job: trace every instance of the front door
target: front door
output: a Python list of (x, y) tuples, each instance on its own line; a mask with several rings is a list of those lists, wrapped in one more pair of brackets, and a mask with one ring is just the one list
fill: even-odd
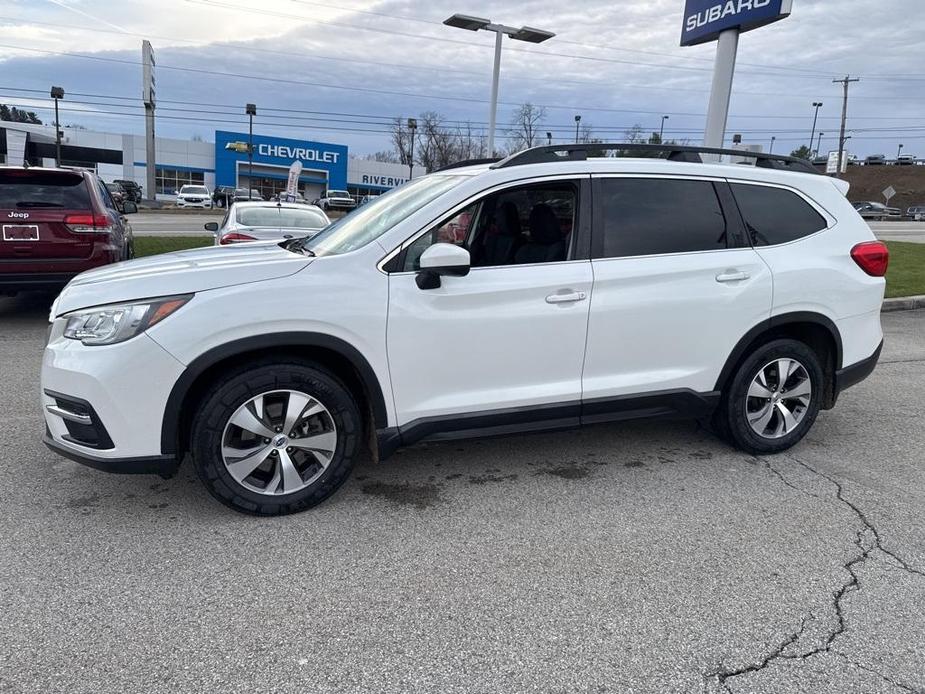
[[(399, 427), (435, 421), (434, 431), (522, 424), (537, 419), (577, 424), (581, 391), (581, 377), (592, 284), (591, 263), (581, 252), (578, 238), (581, 180), (565, 179), (503, 188), (465, 206), (408, 245), (389, 281), (388, 354)], [(434, 242), (455, 243), (469, 249), (473, 267), (466, 277), (442, 277), (439, 288), (422, 290), (415, 283), (417, 259)]]

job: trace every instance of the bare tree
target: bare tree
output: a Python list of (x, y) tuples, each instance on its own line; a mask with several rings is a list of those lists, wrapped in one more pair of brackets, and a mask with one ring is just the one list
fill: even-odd
[(390, 163), (400, 163), (399, 158), (394, 151), (384, 150), (366, 155), (365, 160)]
[(512, 117), (508, 134), (510, 138), (508, 148), (511, 153), (536, 146), (540, 137), (539, 130), (542, 123), (546, 117), (546, 107), (540, 107), (528, 102), (520, 106)]
[(398, 162), (406, 165), (410, 165), (413, 132), (406, 127), (408, 122), (403, 118), (395, 118), (392, 123), (390, 129), (390, 134), (394, 150), (395, 157)]

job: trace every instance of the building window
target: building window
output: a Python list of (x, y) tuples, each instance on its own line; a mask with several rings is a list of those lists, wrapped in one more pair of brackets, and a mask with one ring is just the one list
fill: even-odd
[(174, 195), (184, 185), (192, 184), (197, 185), (204, 185), (204, 173), (195, 171), (180, 170), (163, 167), (156, 167), (156, 193), (161, 194)]

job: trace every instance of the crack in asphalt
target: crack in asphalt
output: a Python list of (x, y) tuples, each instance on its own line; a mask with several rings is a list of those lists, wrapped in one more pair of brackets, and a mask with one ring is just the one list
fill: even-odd
[(894, 686), (904, 691), (916, 694), (921, 694), (925, 690), (916, 688), (897, 681), (879, 671), (864, 665), (852, 659), (845, 654), (838, 651), (833, 650), (832, 653), (854, 666), (860, 669), (875, 675)]
[[(799, 629), (787, 635), (778, 645), (759, 662), (736, 668), (721, 667), (705, 674), (705, 678), (716, 679), (726, 692), (732, 692), (727, 681), (733, 678), (763, 670), (777, 659), (804, 661), (819, 654), (832, 652), (848, 660), (860, 668), (877, 675), (904, 691), (919, 692), (923, 691), (898, 682), (877, 671), (850, 660), (843, 654), (832, 650), (833, 643), (847, 628), (842, 602), (848, 594), (861, 588), (856, 569), (867, 560), (874, 551), (878, 550), (889, 557), (908, 573), (925, 577), (925, 572), (914, 567), (894, 552), (885, 548), (879, 531), (859, 506), (845, 497), (843, 485), (835, 478), (790, 455), (790, 459), (816, 476), (826, 480), (835, 486), (837, 500), (852, 511), (862, 525), (856, 532), (854, 543), (860, 551), (842, 566), (850, 576), (832, 596), (832, 605), (836, 620), (835, 628), (830, 629), (823, 643), (803, 652), (791, 654), (784, 653), (789, 647), (798, 643), (805, 630), (807, 618), (803, 616)], [(765, 468), (787, 486), (795, 490), (821, 500), (823, 498), (799, 488), (791, 482), (769, 462), (753, 456), (754, 460), (764, 463)], [(865, 542), (867, 534), (872, 538)]]

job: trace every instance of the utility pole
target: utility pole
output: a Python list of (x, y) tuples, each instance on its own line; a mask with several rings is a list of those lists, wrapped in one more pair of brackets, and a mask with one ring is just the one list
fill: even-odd
[(579, 141), (579, 127), (581, 119), (581, 115), (575, 115), (574, 119), (576, 124), (575, 137), (575, 143), (577, 144)]
[(62, 132), (60, 128), (58, 101), (64, 97), (64, 88), (53, 86), (50, 92), (51, 97), (54, 99), (55, 109), (55, 133), (56, 155), (55, 160), (57, 168), (61, 166), (61, 138)]
[(821, 140), (825, 133), (821, 131), (818, 134), (816, 151), (816, 155), (818, 158), (821, 148)]
[(663, 144), (664, 142), (663, 138), (665, 121), (669, 119), (669, 115), (662, 115), (661, 122), (659, 134), (659, 144)]
[(853, 82), (859, 82), (859, 78), (851, 78), (848, 74), (843, 80), (833, 80), (833, 83), (840, 83), (843, 87), (843, 104), (839, 140), (839, 146), (837, 164), (836, 177), (840, 177), (843, 162), (844, 152), (845, 133), (847, 113), (848, 95), (849, 84)]
[(415, 118), (409, 118), (407, 121), (407, 125), (410, 132), (410, 142), (409, 171), (409, 180), (411, 180), (413, 176), (414, 148), (414, 143), (416, 134), (417, 122)]
[(248, 156), (248, 200), (252, 200), (253, 178), (253, 118), (256, 114), (256, 105), (251, 103), (247, 103), (245, 109), (246, 114), (249, 118)]

